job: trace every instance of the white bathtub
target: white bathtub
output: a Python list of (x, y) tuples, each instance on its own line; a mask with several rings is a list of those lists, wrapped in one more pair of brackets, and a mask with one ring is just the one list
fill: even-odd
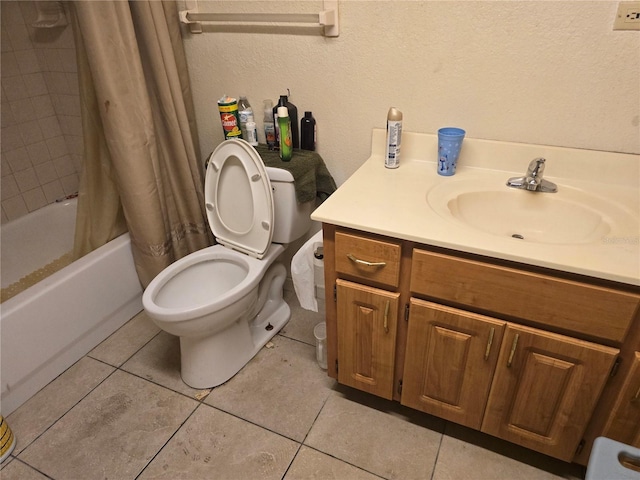
[[(125, 234), (67, 266), (0, 305), (0, 350), (1, 414), (7, 416), (53, 379), (78, 360), (142, 309), (142, 289), (136, 274), (130, 249), (129, 235)], [(46, 206), (26, 216), (1, 226), (2, 253), (2, 286), (4, 287), (61, 256), (72, 248), (76, 199)]]

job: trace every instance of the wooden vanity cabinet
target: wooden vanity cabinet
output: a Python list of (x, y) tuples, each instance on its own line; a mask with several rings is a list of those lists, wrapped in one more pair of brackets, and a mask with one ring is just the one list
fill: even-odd
[(326, 314), (329, 367), (328, 374), (344, 384), (387, 398), (399, 400), (401, 404), (450, 420), (564, 460), (585, 463), (584, 453), (576, 458), (576, 449), (585, 442), (588, 451), (594, 438), (609, 431), (621, 441), (638, 444), (640, 425), (640, 355), (637, 351), (633, 368), (624, 363), (625, 380), (610, 381), (610, 374), (621, 357), (630, 357), (629, 343), (640, 345), (640, 295), (636, 288), (612, 288), (601, 282), (584, 282), (575, 276), (557, 276), (479, 257), (423, 246), (411, 242), (324, 224), (325, 288), (336, 296), (327, 295)]
[(338, 382), (389, 399), (393, 397), (394, 368), (397, 326), (398, 320), (399, 294), (337, 279), (338, 357), (339, 367)]
[(481, 429), (484, 432), (566, 461), (573, 459), (585, 429), (619, 350), (536, 329), (509, 323), (506, 330)]
[(636, 351), (629, 372), (624, 379), (618, 398), (616, 400), (603, 432), (603, 436), (640, 448), (640, 352)]
[(337, 378), (340, 383), (389, 399), (393, 399), (397, 332), (400, 301), (400, 295), (397, 291), (400, 283), (401, 245), (400, 241), (391, 241), (343, 232), (335, 232), (335, 269), (338, 275), (355, 281), (338, 279), (332, 287), (335, 291), (337, 338)]
[(405, 405), (425, 412), (476, 429), (480, 429), (504, 331), (507, 322), (413, 298), (410, 303), (401, 403)]

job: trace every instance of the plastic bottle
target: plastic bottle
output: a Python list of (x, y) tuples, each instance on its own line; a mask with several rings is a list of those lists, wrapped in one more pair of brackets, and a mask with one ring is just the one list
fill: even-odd
[(287, 95), (281, 95), (278, 104), (273, 108), (274, 122), (276, 126), (276, 145), (279, 145), (279, 125), (277, 119), (278, 115), (277, 111), (278, 107), (285, 106), (287, 107), (291, 125), (291, 136), (294, 148), (299, 148), (299, 139), (298, 122), (297, 107), (289, 101)]
[(263, 101), (264, 107), (263, 106), (264, 113), (263, 120), (265, 136), (265, 141), (269, 149), (270, 150), (274, 150), (276, 145), (276, 134), (274, 121), (273, 114), (273, 105), (272, 100), (268, 99)]
[(398, 168), (399, 164), (401, 147), (402, 119), (402, 113), (394, 107), (391, 107), (388, 113), (387, 120), (387, 133), (386, 142), (385, 165), (386, 168)]
[(315, 151), (316, 145), (316, 122), (310, 111), (305, 111), (305, 115), (301, 120), (301, 149)]
[(247, 123), (255, 121), (253, 111), (251, 106), (246, 96), (240, 96), (238, 103), (238, 111), (240, 126), (242, 133), (242, 138), (248, 141)]
[(277, 111), (280, 137), (279, 141), (280, 143), (280, 159), (286, 162), (291, 161), (293, 147), (291, 135), (291, 123), (288, 110), (286, 106), (280, 106)]
[(253, 121), (248, 121), (246, 124), (246, 140), (253, 146), (258, 146), (257, 132), (256, 123)]

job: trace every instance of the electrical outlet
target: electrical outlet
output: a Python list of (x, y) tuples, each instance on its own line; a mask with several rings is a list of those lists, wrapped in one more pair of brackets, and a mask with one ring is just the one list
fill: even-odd
[(624, 1), (619, 3), (614, 23), (613, 30), (640, 30), (640, 1)]

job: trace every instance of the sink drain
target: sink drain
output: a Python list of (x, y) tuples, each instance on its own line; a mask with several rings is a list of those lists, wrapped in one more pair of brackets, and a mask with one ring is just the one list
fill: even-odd
[(524, 236), (520, 234), (515, 233), (510, 236), (513, 238), (520, 239), (524, 239)]

